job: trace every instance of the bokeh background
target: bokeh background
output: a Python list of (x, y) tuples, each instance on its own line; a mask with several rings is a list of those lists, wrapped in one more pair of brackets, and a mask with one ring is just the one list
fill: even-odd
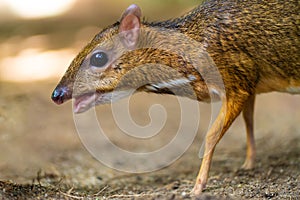
[[(145, 19), (149, 21), (167, 19), (182, 14), (200, 2), (196, 0), (154, 0), (150, 1), (134, 0), (114, 0), (110, 1), (98, 0), (49, 0), (45, 1), (33, 0), (0, 0), (0, 180), (12, 180), (19, 183), (30, 183), (39, 170), (48, 171), (55, 174), (73, 177), (70, 181), (72, 184), (80, 182), (82, 168), (87, 172), (82, 176), (86, 183), (97, 184), (99, 180), (93, 176), (86, 173), (94, 174), (93, 168), (101, 171), (106, 170), (103, 176), (114, 176), (115, 172), (105, 167), (91, 158), (80, 142), (74, 123), (71, 102), (61, 106), (54, 105), (50, 98), (52, 91), (67, 68), (72, 59), (96, 33), (106, 26), (118, 20), (124, 10), (132, 3), (136, 3), (142, 8)], [(270, 151), (276, 147), (285, 149), (292, 140), (300, 135), (299, 113), (300, 104), (299, 97), (286, 94), (270, 94), (258, 96), (255, 117), (255, 127), (258, 146), (258, 152)], [(178, 114), (178, 103), (174, 97), (145, 94), (137, 94), (131, 105), (132, 114), (138, 123), (145, 124), (149, 123), (148, 109), (152, 102), (165, 104), (171, 123), (163, 130), (166, 135), (176, 130), (176, 124), (180, 118)], [(220, 160), (226, 152), (236, 152), (237, 157), (241, 157), (239, 163), (245, 154), (245, 133), (242, 121), (240, 117), (234, 124), (220, 144), (216, 153)], [(120, 131), (114, 123), (109, 113), (109, 106), (100, 106), (97, 111), (103, 116), (102, 123), (108, 132), (119, 133)], [(201, 103), (203, 126), (199, 127), (199, 139), (208, 128), (204, 126), (210, 122), (210, 106)], [(191, 166), (196, 170), (191, 174), (196, 175), (200, 162), (197, 153), (202, 141), (196, 141), (194, 154), (190, 155)], [(121, 145), (131, 145), (122, 139), (115, 137), (115, 141)]]

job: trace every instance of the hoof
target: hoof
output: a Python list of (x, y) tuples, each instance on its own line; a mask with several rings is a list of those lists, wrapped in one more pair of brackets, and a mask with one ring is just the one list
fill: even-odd
[(201, 195), (203, 190), (204, 190), (205, 186), (201, 184), (195, 184), (195, 185), (192, 191), (191, 192), (192, 195), (197, 196)]
[(247, 161), (246, 159), (245, 163), (241, 166), (241, 169), (246, 170), (250, 170), (254, 168), (254, 163), (250, 161)]

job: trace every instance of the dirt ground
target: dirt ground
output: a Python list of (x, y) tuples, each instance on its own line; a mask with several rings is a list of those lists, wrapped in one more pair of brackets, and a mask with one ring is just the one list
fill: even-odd
[[(239, 169), (243, 162), (245, 154), (245, 136), (243, 123), (241, 119), (237, 120), (218, 146), (215, 153), (208, 184), (202, 196), (193, 198), (189, 193), (193, 186), (200, 164), (198, 154), (202, 141), (202, 134), (206, 128), (200, 126), (197, 136), (193, 144), (183, 156), (170, 166), (150, 173), (134, 174), (120, 172), (105, 166), (91, 156), (80, 141), (74, 124), (71, 103), (61, 106), (56, 106), (50, 99), (50, 95), (58, 80), (24, 84), (0, 83), (0, 199), (171, 199), (300, 199), (300, 127), (299, 123), (300, 115), (300, 104), (298, 96), (278, 94), (263, 95), (258, 97), (255, 118), (255, 125), (257, 149), (257, 161), (255, 170), (245, 171)], [(138, 122), (142, 124), (148, 122), (147, 113), (148, 106), (154, 102), (168, 102), (167, 109), (170, 120), (161, 133), (171, 134), (176, 131), (176, 126), (172, 125), (177, 123), (176, 110), (172, 106), (178, 106), (173, 97), (144, 94), (137, 94), (130, 103), (131, 111)], [(118, 131), (108, 113), (109, 107), (105, 105), (97, 108), (97, 113), (103, 116), (102, 121), (107, 131), (116, 142), (124, 147), (132, 145), (130, 141), (121, 139), (114, 135)], [(207, 122), (209, 114), (209, 105), (201, 103), (202, 119)], [(161, 136), (161, 143), (171, 138)], [(148, 148), (155, 148), (154, 144), (150, 143)]]

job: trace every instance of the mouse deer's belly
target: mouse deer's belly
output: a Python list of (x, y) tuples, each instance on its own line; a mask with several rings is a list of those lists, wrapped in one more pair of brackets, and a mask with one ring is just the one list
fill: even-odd
[(290, 86), (281, 91), (279, 92), (284, 92), (292, 94), (300, 94), (300, 86)]
[(292, 94), (300, 94), (300, 80), (296, 80), (292, 78), (289, 82), (289, 85), (281, 90), (280, 92), (284, 92)]
[(292, 79), (288, 80), (274, 77), (275, 78), (265, 80), (261, 80), (258, 84), (256, 88), (256, 93), (277, 92), (280, 92), (294, 94), (300, 94), (300, 80), (296, 80)]

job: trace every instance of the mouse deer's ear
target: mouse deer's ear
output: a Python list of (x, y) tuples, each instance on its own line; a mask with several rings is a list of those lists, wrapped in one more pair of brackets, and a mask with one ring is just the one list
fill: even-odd
[(129, 6), (123, 14), (121, 18), (121, 22), (127, 15), (131, 14), (134, 15), (140, 19), (142, 15), (142, 14), (141, 10), (139, 6), (135, 4), (133, 4)]
[(121, 39), (123, 43), (126, 47), (130, 49), (134, 49), (136, 46), (139, 38), (141, 23), (141, 10), (137, 5), (133, 4), (134, 5), (129, 6), (126, 11), (122, 15), (119, 28), (119, 32), (121, 36)]

